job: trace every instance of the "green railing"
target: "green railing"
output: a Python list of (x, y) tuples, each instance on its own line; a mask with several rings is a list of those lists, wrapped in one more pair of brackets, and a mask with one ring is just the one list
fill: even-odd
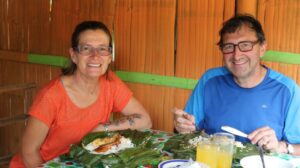
[[(197, 80), (188, 78), (182, 78), (171, 76), (165, 76), (146, 73), (134, 72), (120, 71), (116, 71), (116, 73), (123, 81), (137, 83), (156, 85), (171, 87), (186, 89), (192, 89), (196, 86)], [(284, 52), (272, 51), (267, 51), (265, 55), (262, 58), (263, 61), (269, 61), (282, 63), (289, 64), (300, 64), (300, 54)], [(67, 59), (66, 57), (58, 56), (47, 55), (33, 54), (29, 54), (28, 57), (28, 62), (32, 63), (49, 65), (63, 67), (66, 63)]]

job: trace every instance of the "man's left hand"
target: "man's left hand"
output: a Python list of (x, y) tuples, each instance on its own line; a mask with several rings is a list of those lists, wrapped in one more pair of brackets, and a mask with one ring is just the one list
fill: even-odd
[(280, 147), (279, 141), (277, 139), (275, 131), (271, 128), (267, 126), (265, 126), (257, 129), (248, 135), (248, 137), (250, 140), (252, 144), (257, 144), (267, 150), (273, 151), (275, 152), (279, 150), (278, 148)]

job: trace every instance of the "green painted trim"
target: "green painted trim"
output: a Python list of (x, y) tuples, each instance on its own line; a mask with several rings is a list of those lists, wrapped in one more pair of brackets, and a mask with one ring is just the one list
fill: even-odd
[(181, 78), (170, 76), (165, 76), (149, 74), (145, 73), (133, 72), (119, 71), (114, 72), (124, 81), (128, 82), (139, 83), (156, 85), (173, 87), (177, 88), (188, 89), (193, 89), (195, 86), (197, 82), (197, 80), (186, 78)]
[[(136, 72), (116, 71), (116, 73), (123, 81), (137, 83), (156, 85), (163, 86), (179, 88), (186, 89), (192, 89), (196, 86), (197, 80), (186, 78), (181, 78), (170, 76), (165, 76), (143, 73)], [(284, 63), (289, 64), (300, 64), (300, 54), (294, 53), (282, 52), (269, 50), (266, 53), (262, 58), (263, 61), (268, 61)], [(65, 66), (66, 62), (68, 58), (60, 56), (43, 55), (37, 54), (29, 54), (28, 57), (28, 62), (33, 63), (49, 65), (62, 67)]]
[(42, 64), (56, 66), (62, 67), (65, 66), (66, 62), (68, 59), (68, 58), (60, 56), (45, 55), (37, 54), (30, 54), (32, 53), (28, 54), (28, 62), (31, 63)]
[(283, 52), (268, 50), (262, 58), (261, 60), (266, 61), (277, 62), (289, 64), (300, 64), (300, 54), (295, 53)]

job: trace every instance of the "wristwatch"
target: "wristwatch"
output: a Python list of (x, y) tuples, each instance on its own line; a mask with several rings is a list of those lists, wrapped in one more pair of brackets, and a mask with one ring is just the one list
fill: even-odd
[(288, 154), (293, 154), (294, 152), (294, 148), (292, 144), (286, 143), (287, 144), (287, 148)]

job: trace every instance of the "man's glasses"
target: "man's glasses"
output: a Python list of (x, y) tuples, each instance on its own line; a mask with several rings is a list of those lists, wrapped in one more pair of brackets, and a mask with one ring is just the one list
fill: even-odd
[(100, 46), (96, 48), (95, 48), (90, 45), (84, 44), (86, 45), (80, 45), (77, 47), (77, 51), (82, 55), (86, 56), (91, 55), (95, 52), (101, 56), (108, 56), (112, 54), (112, 48), (107, 46)]
[(241, 52), (247, 52), (252, 50), (254, 45), (255, 45), (260, 41), (258, 40), (254, 41), (242, 41), (237, 44), (229, 43), (224, 44), (220, 45), (220, 48), (223, 54), (227, 54), (235, 52), (236, 45), (238, 47)]

